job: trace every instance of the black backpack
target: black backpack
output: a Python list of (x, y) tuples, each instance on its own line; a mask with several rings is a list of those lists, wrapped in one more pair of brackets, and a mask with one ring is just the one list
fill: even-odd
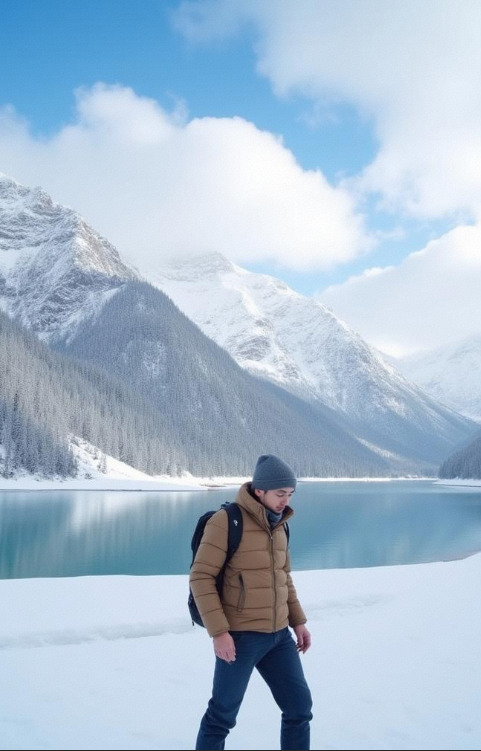
[[(216, 578), (216, 587), (221, 597), (223, 587), (223, 583), (226, 566), (231, 559), (238, 547), (242, 538), (243, 524), (242, 513), (238, 504), (234, 503), (224, 502), (221, 507), (227, 512), (228, 518), (228, 537), (226, 558), (222, 568)], [(218, 510), (212, 510), (203, 514), (198, 521), (191, 541), (192, 557), (191, 568), (192, 566), (199, 546), (203, 536), (206, 524), (209, 520)], [(205, 627), (191, 591), (189, 587), (188, 606), (193, 625), (195, 624)]]
[[(220, 597), (222, 595), (224, 576), (227, 565), (236, 551), (241, 541), (243, 529), (243, 520), (241, 510), (237, 503), (224, 502), (221, 506), (227, 512), (228, 518), (228, 535), (226, 559), (219, 573), (216, 578), (216, 587)], [(191, 541), (192, 557), (191, 568), (194, 562), (195, 557), (204, 533), (205, 526), (208, 521), (217, 511), (212, 510), (203, 514), (198, 521)], [(189, 586), (188, 606), (193, 626), (194, 624), (204, 627), (204, 625), (191, 590)], [(283, 523), (287, 538), (287, 542), (289, 545), (289, 528), (287, 523)]]

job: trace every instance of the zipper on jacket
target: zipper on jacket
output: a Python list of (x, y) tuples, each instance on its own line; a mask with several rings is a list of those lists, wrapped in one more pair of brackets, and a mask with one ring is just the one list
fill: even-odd
[(242, 612), (245, 602), (245, 588), (242, 573), (239, 573), (240, 593), (239, 595), (238, 606), (237, 608), (238, 612)]
[(274, 542), (272, 532), (270, 532), (269, 537), (270, 535), (271, 557), (272, 571), (274, 594), (274, 601), (273, 624), (273, 631), (276, 632), (276, 626), (277, 604), (277, 592), (275, 576), (274, 546)]

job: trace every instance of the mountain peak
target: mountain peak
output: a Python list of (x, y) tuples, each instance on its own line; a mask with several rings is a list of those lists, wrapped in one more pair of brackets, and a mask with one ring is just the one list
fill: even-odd
[(214, 251), (201, 254), (187, 253), (173, 259), (168, 259), (162, 266), (160, 270), (156, 269), (156, 276), (165, 277), (169, 279), (180, 281), (184, 280), (187, 281), (201, 277), (211, 277), (230, 272), (235, 272), (238, 267), (230, 261), (218, 251)]
[(12, 178), (3, 173), (0, 173), (0, 212), (11, 207), (10, 206), (24, 200), (31, 194), (32, 190), (22, 185)]
[[(441, 405), (437, 405), (386, 362), (354, 331), (321, 303), (298, 293), (274, 277), (241, 269), (217, 253), (173, 264), (174, 271), (157, 273), (152, 279), (204, 333), (229, 352), (239, 365), (253, 374), (273, 382), (303, 399), (315, 403), (322, 403), (348, 420), (355, 435), (396, 454), (409, 455), (413, 447), (429, 443), (437, 433), (439, 446), (453, 431), (450, 421), (458, 419)], [(463, 432), (463, 421), (460, 417), (458, 431)]]
[(395, 364), (404, 374), (434, 398), (476, 421), (481, 422), (481, 382), (479, 378), (479, 373), (481, 362), (481, 334), (475, 334), (459, 341), (450, 343), (435, 349), (398, 359)]
[(139, 278), (137, 274), (122, 262), (116, 249), (102, 237), (74, 210), (54, 202), (48, 193), (41, 188), (28, 188), (2, 173), (0, 181), (0, 305), (11, 315), (46, 338), (59, 334), (59, 328), (64, 335), (69, 327), (77, 325), (82, 316), (89, 314), (103, 302), (104, 294), (118, 288), (123, 281)]

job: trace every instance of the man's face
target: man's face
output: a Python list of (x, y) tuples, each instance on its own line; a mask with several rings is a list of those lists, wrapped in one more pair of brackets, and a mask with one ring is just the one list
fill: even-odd
[(281, 513), (289, 502), (294, 492), (294, 488), (290, 487), (283, 488), (265, 491), (257, 489), (254, 491), (256, 495), (265, 507), (276, 513)]

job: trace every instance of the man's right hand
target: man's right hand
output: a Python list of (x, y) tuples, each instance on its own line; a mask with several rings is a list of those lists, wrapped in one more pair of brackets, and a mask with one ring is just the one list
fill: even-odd
[(213, 637), (214, 652), (217, 657), (229, 663), (234, 662), (236, 658), (235, 645), (233, 638), (229, 632), (225, 632)]

